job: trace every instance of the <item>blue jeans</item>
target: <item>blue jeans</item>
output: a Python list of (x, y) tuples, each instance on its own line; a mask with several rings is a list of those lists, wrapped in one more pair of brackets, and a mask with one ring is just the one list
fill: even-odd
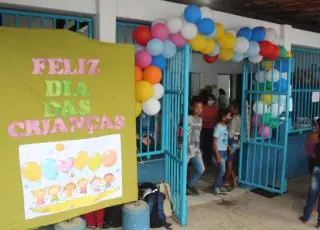
[(226, 169), (227, 151), (219, 151), (219, 153), (221, 157), (221, 161), (218, 165), (214, 183), (215, 191), (219, 193), (221, 188), (222, 188), (223, 184), (223, 179)]
[[(320, 192), (320, 168), (316, 166), (313, 171), (310, 184), (308, 195), (306, 203), (304, 210), (304, 220), (308, 221), (310, 218), (312, 214), (312, 212), (316, 202), (318, 199)], [(318, 203), (318, 225), (320, 222), (320, 203)]]
[(201, 154), (197, 154), (197, 155), (189, 159), (193, 165), (195, 169), (192, 176), (191, 177), (190, 181), (188, 182), (188, 186), (193, 187), (196, 185), (201, 177), (205, 170), (205, 167), (203, 161), (202, 156)]

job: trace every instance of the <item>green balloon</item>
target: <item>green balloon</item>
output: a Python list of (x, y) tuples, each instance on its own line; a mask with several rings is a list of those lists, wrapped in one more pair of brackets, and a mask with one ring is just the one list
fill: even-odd
[(279, 46), (280, 52), (280, 57), (287, 57), (287, 51), (283, 46)]
[(262, 83), (258, 83), (257, 86), (257, 90), (260, 91), (266, 91), (264, 90), (271, 91), (272, 89), (272, 83), (268, 81), (267, 80), (265, 84), (264, 82)]
[(271, 114), (270, 113), (267, 113), (263, 114), (263, 115), (261, 119), (262, 124), (266, 126), (270, 126), (271, 118)]
[(270, 124), (271, 128), (274, 129), (278, 128), (280, 124), (278, 119), (271, 119)]

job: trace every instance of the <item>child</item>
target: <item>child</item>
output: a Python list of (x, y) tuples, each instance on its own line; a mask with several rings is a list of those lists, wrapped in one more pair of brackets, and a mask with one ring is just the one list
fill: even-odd
[[(299, 218), (303, 223), (307, 223), (309, 220), (312, 214), (313, 208), (317, 201), (320, 193), (320, 142), (318, 142), (315, 147), (315, 163), (313, 171), (308, 194), (306, 204), (304, 210), (303, 216)], [(320, 203), (318, 203), (318, 217), (317, 224), (316, 228), (320, 228)]]
[(227, 125), (231, 119), (231, 113), (229, 110), (223, 109), (219, 111), (219, 118), (218, 123), (214, 130), (214, 138), (213, 152), (215, 156), (218, 165), (217, 166), (217, 172), (216, 172), (214, 189), (213, 193), (218, 196), (222, 195), (226, 192), (228, 191), (223, 188), (222, 189), (223, 183), (223, 178), (225, 173), (226, 161), (227, 157), (228, 139), (228, 134)]
[(189, 139), (188, 142), (188, 162), (191, 161), (196, 171), (193, 174), (188, 182), (187, 188), (187, 192), (196, 195), (200, 194), (195, 188), (195, 186), (204, 172), (205, 169), (200, 148), (200, 136), (202, 125), (202, 120), (201, 116), (203, 108), (203, 104), (200, 97), (194, 97), (191, 101), (191, 113), (188, 118)]
[(230, 112), (232, 113), (232, 117), (229, 128), (229, 143), (230, 149), (229, 147), (230, 152), (228, 155), (227, 159), (227, 163), (226, 167), (227, 167), (225, 179), (225, 186), (231, 189), (231, 184), (235, 188), (237, 184), (237, 180), (236, 176), (237, 174), (239, 151), (241, 123), (240, 111), (240, 107), (238, 103), (234, 100), (230, 106)]

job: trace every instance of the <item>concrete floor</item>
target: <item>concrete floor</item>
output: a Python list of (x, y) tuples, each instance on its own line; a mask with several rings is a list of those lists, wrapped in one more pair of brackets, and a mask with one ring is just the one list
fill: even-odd
[(304, 177), (289, 181), (289, 192), (285, 195), (268, 198), (256, 194), (242, 189), (237, 189), (228, 195), (223, 199), (219, 199), (208, 192), (209, 182), (206, 178), (200, 182), (199, 187), (201, 194), (198, 196), (188, 196), (189, 213), (188, 218), (188, 226), (183, 228), (174, 222), (170, 220), (173, 225), (173, 229), (196, 230), (245, 230), (273, 230), (277, 229), (288, 230), (301, 230), (314, 229), (316, 222), (316, 213), (310, 223), (306, 225), (302, 224), (298, 219), (302, 212), (308, 187), (308, 178)]

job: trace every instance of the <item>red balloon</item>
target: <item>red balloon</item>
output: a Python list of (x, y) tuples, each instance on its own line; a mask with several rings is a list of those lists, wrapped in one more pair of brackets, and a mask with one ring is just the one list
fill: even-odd
[(260, 55), (264, 57), (266, 57), (272, 54), (274, 50), (274, 46), (271, 42), (267, 41), (262, 41), (259, 43), (260, 47)]
[(138, 26), (133, 32), (133, 37), (134, 41), (140, 45), (145, 46), (146, 46), (148, 42), (152, 39), (152, 34), (149, 28), (145, 26)]
[(278, 46), (274, 45), (273, 44), (274, 48), (274, 49), (272, 53), (271, 54), (267, 56), (267, 59), (271, 60), (271, 61), (275, 60), (280, 57), (280, 48)]
[(203, 55), (203, 59), (208, 63), (210, 64), (216, 62), (218, 59), (218, 55), (216, 56)]

